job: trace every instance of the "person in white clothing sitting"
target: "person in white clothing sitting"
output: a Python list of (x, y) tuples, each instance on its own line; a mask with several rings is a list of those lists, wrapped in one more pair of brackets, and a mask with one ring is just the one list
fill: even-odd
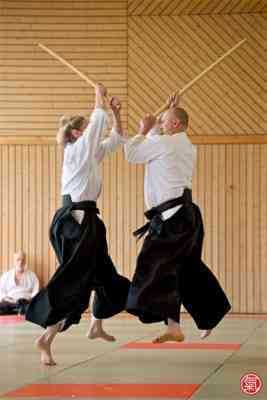
[(0, 279), (0, 315), (17, 314), (25, 314), (26, 308), (30, 301), (39, 291), (39, 281), (35, 273), (27, 269), (26, 262), (26, 255), (24, 251), (19, 251), (14, 254), (14, 267), (2, 275)]

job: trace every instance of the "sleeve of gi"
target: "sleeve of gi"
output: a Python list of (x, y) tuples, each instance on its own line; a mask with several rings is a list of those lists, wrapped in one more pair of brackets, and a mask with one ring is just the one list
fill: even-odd
[(8, 294), (6, 288), (6, 284), (7, 276), (5, 272), (1, 277), (0, 280), (0, 301), (2, 301), (6, 296), (7, 298)]
[(137, 164), (142, 163), (146, 163), (155, 159), (159, 158), (164, 152), (164, 142), (162, 141), (162, 137), (159, 133), (159, 131), (151, 130), (146, 137), (142, 135), (137, 135), (127, 141), (124, 146), (125, 156), (126, 160), (131, 163)]
[(127, 142), (127, 138), (124, 137), (119, 134), (115, 128), (112, 128), (110, 135), (110, 136), (103, 140), (101, 142), (99, 146), (97, 151), (96, 156), (98, 163), (100, 163), (106, 155), (116, 150), (118, 146)]
[(91, 115), (90, 121), (83, 134), (76, 142), (78, 146), (83, 147), (83, 146), (88, 147), (88, 158), (94, 157), (98, 153), (101, 142), (101, 139), (105, 128), (106, 128), (108, 121), (108, 115), (105, 110), (100, 108), (96, 108)]

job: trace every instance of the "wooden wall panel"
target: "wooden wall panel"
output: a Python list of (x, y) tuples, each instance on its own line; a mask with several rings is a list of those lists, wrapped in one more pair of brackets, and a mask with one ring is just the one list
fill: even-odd
[(0, 227), (1, 247), (1, 271), (5, 271), (12, 266), (13, 260), (13, 254), (16, 250), (24, 249), (27, 254), (28, 264), (38, 275), (43, 283), (47, 282), (51, 272), (55, 270), (55, 256), (51, 256), (52, 252), (48, 243), (48, 228), (56, 208), (59, 203), (59, 179), (61, 168), (61, 155), (55, 146), (21, 146), (17, 145), (9, 146), (0, 146), (1, 174), (0, 180), (1, 194), (1, 223)]
[(204, 259), (219, 279), (231, 299), (234, 312), (266, 312), (266, 296), (263, 289), (263, 283), (267, 278), (266, 258), (267, 240), (266, 236), (267, 228), (267, 214), (266, 210), (267, 188), (267, 181), (265, 173), (267, 165), (266, 158), (267, 145), (200, 145), (198, 149), (198, 155), (197, 172), (195, 176), (193, 191), (197, 202), (203, 211), (206, 235), (205, 240)]
[[(43, 43), (58, 53), (94, 80), (103, 82), (109, 89), (111, 94), (119, 96), (125, 103), (127, 91), (126, 67), (127, 61), (127, 48), (126, 1), (107, 0), (91, 1), (14, 1), (5, 0), (0, 2), (0, 135), (54, 135), (60, 114), (87, 114), (93, 107), (94, 91), (76, 75), (38, 47), (37, 42)], [(124, 107), (122, 120), (126, 121), (127, 107)]]
[(211, 14), (221, 14), (219, 15), (228, 14), (257, 13), (266, 12), (267, 10), (266, 0), (251, 0), (247, 1), (233, 0), (189, 0), (128, 0), (128, 11), (129, 15), (150, 16), (182, 15)]
[(264, 47), (263, 26), (264, 17), (260, 14), (250, 15), (224, 15), (149, 17), (129, 17), (128, 25), (129, 29), (129, 61), (128, 65), (129, 107), (129, 128), (134, 131), (140, 118), (144, 113), (156, 111), (166, 100), (168, 95), (175, 90), (181, 89), (208, 66), (243, 38), (247, 38), (247, 42), (238, 49), (222, 63), (211, 71), (183, 95), (181, 105), (188, 110), (191, 118), (190, 133), (194, 135), (221, 135), (266, 134), (266, 127), (264, 121), (264, 105), (263, 101), (265, 60), (262, 56)]
[[(266, 178), (267, 166), (267, 145), (227, 145), (198, 145), (198, 158), (193, 186), (194, 198), (203, 211), (205, 227), (205, 237), (203, 257), (218, 278), (230, 297), (235, 312), (267, 312), (267, 303), (264, 283), (267, 279), (266, 259), (267, 255), (267, 182)], [(6, 189), (1, 191), (1, 243), (0, 247), (1, 271), (6, 270), (12, 262), (12, 254), (17, 249), (23, 247), (28, 254), (29, 264), (39, 275), (44, 284), (55, 270), (56, 264), (54, 255), (48, 240), (48, 228), (56, 208), (60, 203), (59, 185), (62, 158), (59, 150), (54, 145), (16, 146), (1, 145), (0, 150), (1, 188)], [(103, 165), (104, 188), (99, 204), (102, 216), (106, 224), (112, 257), (120, 272), (131, 277), (134, 270), (137, 252), (140, 245), (132, 235), (133, 230), (144, 222), (143, 181), (143, 167), (131, 166), (124, 160), (123, 152), (120, 151), (106, 159)]]

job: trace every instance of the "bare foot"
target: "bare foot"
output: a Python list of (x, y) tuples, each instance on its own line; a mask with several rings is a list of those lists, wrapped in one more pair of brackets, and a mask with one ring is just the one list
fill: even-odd
[(51, 344), (41, 336), (41, 337), (36, 340), (35, 343), (36, 346), (41, 353), (41, 363), (48, 366), (52, 366), (56, 365), (56, 363), (53, 358), (52, 356), (51, 349)]
[(152, 342), (156, 344), (159, 343), (164, 343), (170, 341), (179, 342), (183, 342), (185, 338), (184, 334), (180, 331), (176, 331), (178, 332), (167, 332), (164, 334), (159, 336), (152, 341)]
[(91, 326), (89, 330), (86, 335), (89, 339), (93, 339), (100, 338), (106, 341), (112, 342), (117, 340), (116, 339), (114, 336), (113, 336), (106, 333), (102, 328), (98, 328), (94, 326)]
[(207, 330), (203, 330), (200, 336), (202, 340), (203, 339), (204, 339), (210, 335), (212, 331), (211, 329)]

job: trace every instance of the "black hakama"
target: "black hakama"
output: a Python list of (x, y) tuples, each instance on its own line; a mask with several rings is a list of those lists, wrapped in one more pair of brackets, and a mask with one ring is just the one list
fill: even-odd
[[(137, 260), (137, 266), (129, 292), (126, 308), (128, 312), (138, 316), (142, 322), (148, 323), (161, 321), (170, 318), (179, 323), (179, 312), (181, 303), (191, 315), (199, 329), (213, 329), (231, 308), (228, 300), (218, 281), (214, 275), (201, 259), (202, 248), (204, 233), (201, 213), (197, 205), (192, 202), (190, 189), (186, 189), (180, 198), (171, 200), (151, 209), (144, 214), (150, 220), (146, 225), (135, 232), (136, 236), (141, 236), (149, 230)], [(183, 204), (181, 208), (171, 217), (164, 222), (161, 218), (161, 212), (174, 207), (179, 204)]]
[(11, 303), (7, 301), (3, 300), (0, 303), (0, 315), (14, 315), (18, 314), (23, 315), (25, 314), (27, 308), (30, 301), (27, 299), (22, 298), (13, 303)]
[[(128, 279), (118, 274), (108, 253), (106, 237), (106, 228), (97, 214), (99, 213), (95, 202), (87, 201), (76, 203), (72, 203), (69, 197), (65, 198), (65, 205), (56, 212), (50, 228), (50, 239), (60, 264), (55, 273), (45, 288), (40, 291), (32, 300), (26, 314), (26, 319), (45, 328), (58, 322), (64, 320), (63, 330), (67, 329), (71, 324), (79, 322), (82, 314), (88, 307), (92, 289), (96, 292), (93, 305), (93, 315), (99, 319), (108, 318), (124, 310), (130, 283)], [(84, 210), (84, 218), (80, 225), (70, 213), (74, 210)]]

